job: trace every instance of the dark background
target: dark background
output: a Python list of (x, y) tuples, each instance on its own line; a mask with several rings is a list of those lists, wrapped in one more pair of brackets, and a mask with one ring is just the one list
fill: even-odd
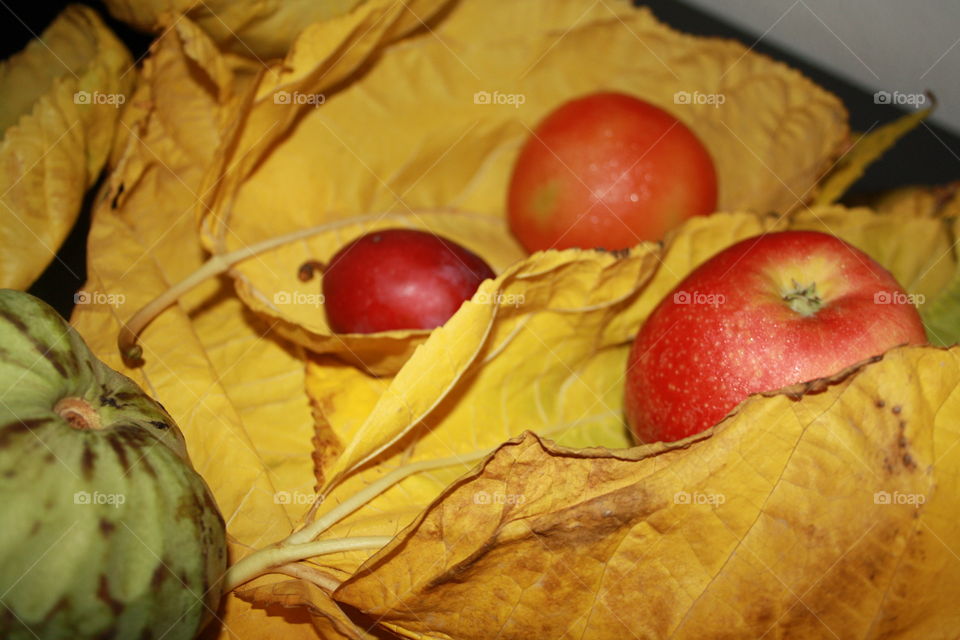
[[(927, 124), (911, 132), (880, 160), (871, 166), (850, 192), (850, 196), (912, 184), (940, 184), (960, 179), (960, 137), (938, 126)], [(73, 293), (85, 283), (86, 238), (90, 223), (89, 205), (96, 187), (88, 195), (84, 210), (58, 256), (29, 291), (50, 303), (63, 315), (68, 316), (73, 306)], [(832, 75), (828, 69), (809, 65), (799, 58), (760, 41), (753, 48), (800, 70), (818, 84), (840, 97), (848, 108), (852, 130), (864, 131), (902, 115), (903, 111), (893, 106), (874, 104), (872, 93), (860, 89)], [(38, 1), (32, 2), (0, 0), (0, 24), (3, 30), (0, 54), (4, 58), (22, 49), (29, 40), (39, 34), (67, 3)], [(692, 34), (735, 38), (749, 46), (755, 42), (756, 37), (672, 0), (653, 0), (645, 3), (659, 18), (675, 28)], [(85, 2), (98, 10), (114, 31), (127, 45), (136, 60), (146, 54), (151, 38), (109, 18), (102, 3)]]

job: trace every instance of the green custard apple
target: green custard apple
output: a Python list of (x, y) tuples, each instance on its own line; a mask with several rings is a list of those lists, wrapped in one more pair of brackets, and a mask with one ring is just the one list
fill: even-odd
[(110, 369), (91, 353), (81, 337), (49, 306), (26, 293), (0, 289), (0, 579), (0, 639), (160, 638), (173, 640), (193, 638), (215, 613), (221, 596), (221, 581), (227, 562), (224, 521), (205, 482), (191, 467), (181, 432), (166, 411), (130, 379)]

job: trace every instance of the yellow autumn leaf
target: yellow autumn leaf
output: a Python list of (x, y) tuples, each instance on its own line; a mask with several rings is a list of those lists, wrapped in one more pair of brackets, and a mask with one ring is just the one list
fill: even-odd
[[(936, 282), (933, 286), (920, 288), (915, 293), (922, 295), (920, 309), (930, 342), (943, 347), (960, 343), (960, 262), (955, 242), (948, 241), (927, 254), (927, 260), (931, 265), (931, 273), (936, 269), (936, 276), (923, 278), (931, 283)], [(940, 186), (908, 186), (859, 198), (858, 201), (875, 208), (878, 212), (908, 217), (931, 218), (942, 219), (944, 238), (956, 239), (960, 230), (960, 183), (951, 183)], [(917, 257), (924, 255), (924, 251), (917, 251)], [(941, 285), (941, 281), (947, 278), (949, 282)], [(919, 247), (925, 246), (921, 240)]]
[[(362, 28), (373, 29), (399, 3), (391, 3), (384, 0), (325, 0), (317, 2), (298, 0), (280, 0), (268, 3), (251, 0), (211, 0), (201, 3), (190, 0), (105, 0), (106, 7), (114, 17), (144, 31), (159, 33), (173, 20), (182, 15), (204, 30), (211, 39), (225, 51), (263, 61), (284, 56), (299, 33), (314, 23), (337, 20), (352, 13), (367, 12)], [(404, 21), (396, 27), (398, 35), (425, 25), (448, 0), (407, 0)], [(342, 34), (334, 38), (339, 42), (343, 40)]]
[[(466, 190), (460, 159), (448, 165), (434, 148), (437, 176), (424, 176), (414, 162), (391, 174), (410, 187), (410, 200), (373, 207), (294, 211), (293, 203), (314, 204), (288, 185), (309, 172), (315, 149), (279, 171), (276, 158), (297, 148), (290, 142), (354, 86), (377, 92), (367, 80), (392, 59), (439, 68), (407, 51), (449, 45), (452, 51), (479, 58), (467, 24), (478, 21), (478, 2), (459, 4), (438, 31), (393, 46), (351, 83), (342, 83), (357, 67), (337, 60), (338, 42), (302, 38), (289, 59), (310, 58), (317, 47), (334, 83), (309, 64), (286, 70), (290, 84), (244, 72), (188, 19), (177, 20), (154, 48), (114, 153), (115, 168), (99, 198), (92, 231), (88, 290), (106, 303), (79, 308), (74, 320), (96, 350), (123, 371), (113, 346), (120, 320), (204, 263), (207, 248), (220, 257), (280, 234), (325, 225), (309, 244), (263, 253), (236, 266), (233, 276), (204, 283), (159, 317), (142, 335), (146, 366), (130, 372), (167, 406), (186, 434), (192, 459), (215, 493), (231, 534), (232, 586), (245, 586), (225, 599), (220, 624), (207, 632), (212, 637), (366, 637), (329, 596), (361, 593), (362, 611), (385, 611), (394, 629), (409, 629), (392, 616), (390, 595), (355, 589), (355, 572), (377, 549), (407, 537), (444, 503), (449, 487), (501, 442), (530, 428), (597, 458), (596, 444), (618, 449), (630, 445), (621, 417), (622, 375), (629, 341), (652, 306), (689, 270), (724, 246), (767, 229), (824, 227), (862, 243), (903, 281), (934, 290), (946, 274), (929, 258), (944, 242), (941, 221), (880, 216), (861, 210), (800, 208), (791, 215), (721, 214), (692, 221), (667, 239), (664, 249), (648, 243), (621, 255), (590, 251), (549, 252), (518, 261), (510, 257), (500, 212), (471, 204), (474, 214), (439, 214), (444, 189)], [(490, 230), (481, 253), (503, 251), (498, 273), (446, 325), (428, 336), (392, 378), (378, 378), (327, 355), (306, 355), (300, 345), (284, 339), (282, 319), (252, 305), (241, 284), (248, 268), (285, 264), (268, 286), (256, 288), (266, 309), (295, 273), (298, 258), (318, 258), (335, 249), (340, 233), (374, 210), (410, 224), (422, 215), (457, 233), (464, 215), (487, 216)], [(550, 29), (576, 25), (570, 36), (586, 40), (628, 26), (646, 31), (663, 55), (680, 41), (710, 47), (718, 43), (675, 35), (627, 6), (530, 3), (505, 16), (483, 46), (494, 49), (526, 38), (510, 20), (541, 13)], [(798, 90), (778, 119), (801, 122), (823, 134), (820, 151), (841, 138), (846, 128), (832, 98), (811, 88), (809, 96)], [(813, 177), (769, 184), (766, 203), (782, 196), (791, 206), (755, 206), (783, 211), (806, 198), (830, 154), (799, 147), (794, 163)], [(386, 193), (352, 192), (356, 175), (333, 173), (343, 162), (328, 160), (322, 178), (304, 186), (348, 199), (389, 198)], [(276, 91), (323, 91), (324, 103), (311, 114), (274, 102)], [(504, 180), (509, 146), (498, 132), (517, 124), (515, 116), (490, 116), (501, 124), (487, 132), (500, 150), (487, 158)], [(797, 79), (792, 73), (763, 59), (732, 60), (744, 50), (733, 47), (728, 60)], [(662, 444), (622, 454), (628, 461), (668, 459)], [(475, 166), (478, 202), (491, 196), (494, 179)], [(231, 219), (251, 203), (246, 189), (254, 182), (259, 190), (261, 213)], [(715, 454), (714, 467), (732, 468), (740, 449), (732, 446)], [(574, 54), (546, 28), (538, 37), (565, 58)], [(364, 42), (361, 59), (385, 41), (389, 29)], [(473, 241), (483, 224), (463, 229)], [(699, 544), (706, 555), (724, 552)], [(262, 568), (287, 577), (261, 576)], [(277, 179), (270, 191), (263, 175)]]
[(651, 455), (633, 451), (579, 451), (561, 448), (530, 434), (501, 446), (479, 469), (457, 481), (413, 525), (381, 551), (335, 593), (338, 600), (359, 608), (404, 637), (509, 638), (662, 638), (747, 637), (951, 638), (960, 618), (955, 602), (960, 590), (958, 502), (960, 351), (911, 346), (890, 351), (881, 360), (819, 384), (748, 399), (704, 440)]
[[(433, 29), (384, 48), (374, 65), (347, 83), (333, 84), (328, 75), (330, 43), (311, 31), (301, 35), (284, 65), (281, 80), (268, 71), (260, 82), (248, 118), (240, 124), (210, 181), (217, 184), (203, 211), (206, 246), (215, 254), (227, 255), (272, 237), (360, 216), (456, 209), (503, 220), (508, 179), (516, 153), (534, 125), (553, 108), (574, 96), (602, 89), (630, 92), (672, 112), (698, 135), (715, 159), (719, 176), (719, 205), (722, 210), (787, 211), (811, 199), (817, 180), (839, 153), (847, 137), (846, 111), (837, 99), (792, 70), (731, 41), (695, 37), (675, 32), (627, 2), (471, 1), (457, 3)], [(378, 336), (351, 338), (348, 346), (315, 319), (264, 307), (289, 284), (290, 266), (308, 254), (300, 244), (277, 249), (274, 260), (248, 259), (231, 270), (241, 298), (253, 309), (280, 320), (287, 336), (312, 350), (350, 357), (380, 350), (385, 340)], [(379, 374), (393, 373), (421, 341), (420, 335), (408, 335), (404, 345), (392, 334), (389, 361), (365, 363)], [(499, 245), (478, 251), (483, 258)]]
[(0, 243), (4, 248), (0, 263), (0, 287), (27, 289), (53, 259), (79, 214), (85, 192), (97, 179), (109, 153), (119, 115), (136, 76), (129, 53), (91, 8), (74, 4), (63, 11), (38, 39), (31, 41), (25, 49), (0, 64), (0, 129), (3, 133), (0, 152)]
[(850, 148), (842, 156), (824, 179), (814, 203), (820, 205), (832, 204), (842, 197), (851, 185), (862, 176), (867, 167), (879, 158), (901, 138), (921, 124), (933, 111), (935, 107), (932, 103), (930, 107), (907, 114), (858, 136)]
[[(627, 255), (578, 250), (538, 253), (482, 285), (476, 296), (426, 341), (392, 379), (377, 378), (329, 357), (311, 358), (307, 371), (307, 389), (313, 401), (320, 439), (317, 474), (324, 498), (307, 533), (294, 534), (293, 543), (302, 544), (315, 538), (339, 546), (351, 540), (388, 539), (416, 519), (423, 509), (496, 444), (531, 429), (566, 446), (622, 448), (632, 445), (622, 418), (623, 379), (630, 342), (644, 317), (687, 273), (722, 248), (760, 232), (782, 229), (826, 229), (859, 246), (890, 268), (901, 281), (923, 284), (931, 271), (928, 258), (948, 242), (940, 221), (876, 214), (867, 210), (825, 206), (784, 217), (721, 213), (691, 220), (669, 237), (663, 250), (652, 244), (640, 245)], [(367, 546), (311, 561), (340, 580), (349, 577), (369, 554)]]
[(920, 217), (957, 217), (960, 213), (960, 181), (937, 186), (923, 185), (910, 185), (872, 194), (861, 195), (851, 199), (851, 203), (870, 207), (879, 213), (907, 213)]
[[(154, 45), (132, 99), (146, 108), (128, 111), (114, 153), (115, 163), (96, 204), (89, 238), (87, 304), (77, 304), (72, 320), (94, 351), (110, 365), (134, 378), (169, 410), (185, 434), (192, 463), (208, 482), (227, 523), (231, 562), (289, 533), (309, 505), (277, 499), (279, 490), (313, 492), (314, 478), (311, 456), (313, 425), (305, 387), (302, 350), (269, 333), (270, 325), (249, 313), (223, 281), (210, 280), (184, 296), (144, 332), (145, 366), (135, 369), (125, 368), (115, 347), (121, 320), (200, 265), (205, 258), (194, 213), (205, 171), (231, 120), (241, 116), (247, 87), (245, 74), (237, 72), (206, 35), (187, 19), (179, 19)], [(204, 638), (316, 638), (319, 621), (312, 622), (309, 614), (251, 604), (233, 595), (226, 597)], [(315, 597), (312, 607), (339, 619), (335, 624), (348, 629), (350, 623), (332, 601), (318, 605)], [(265, 578), (250, 586), (269, 587), (277, 579)]]

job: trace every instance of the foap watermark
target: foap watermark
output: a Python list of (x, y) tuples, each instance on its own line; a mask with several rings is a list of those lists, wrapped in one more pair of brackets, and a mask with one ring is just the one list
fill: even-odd
[(674, 503), (684, 505), (721, 505), (726, 502), (726, 498), (724, 494), (720, 493), (707, 493), (680, 491), (674, 494)]
[(312, 505), (318, 498), (317, 494), (297, 491), (292, 492), (286, 491), (279, 491), (274, 494), (273, 498), (274, 504)]
[(926, 496), (923, 494), (916, 494), (902, 493), (897, 491), (891, 492), (884, 491), (874, 492), (874, 504), (883, 505), (923, 505), (926, 501)]
[(501, 306), (510, 306), (519, 307), (525, 303), (525, 298), (524, 294), (518, 294), (498, 292), (494, 293), (482, 292), (477, 292), (472, 299), (473, 302), (481, 304), (489, 304), (494, 303)]
[(488, 92), (490, 91), (479, 91), (473, 94), (474, 104), (481, 105), (510, 105), (517, 109), (526, 102), (526, 98), (524, 94), (514, 94), (502, 93), (498, 91)]
[(74, 492), (73, 500), (76, 505), (111, 505), (116, 508), (125, 503), (126, 499), (124, 494), (118, 493), (102, 493), (98, 491), (91, 492), (84, 491)]
[(897, 305), (908, 304), (916, 306), (923, 304), (925, 300), (925, 296), (921, 294), (907, 294), (897, 291), (879, 291), (874, 294), (874, 303), (881, 305)]
[(73, 98), (74, 103), (80, 105), (109, 105), (118, 108), (126, 102), (126, 95), (118, 93), (103, 93), (96, 91), (91, 92), (82, 90), (74, 93)]
[(874, 93), (873, 97), (875, 104), (881, 104), (902, 106), (907, 105), (917, 108), (927, 102), (927, 96), (923, 93), (906, 93), (895, 90), (891, 92), (882, 90)]
[(292, 92), (284, 91), (276, 91), (273, 96), (273, 100), (275, 104), (310, 105), (317, 107), (325, 103), (325, 95), (321, 93), (305, 93), (297, 91)]
[(523, 504), (525, 501), (525, 495), (521, 494), (508, 494), (497, 492), (492, 493), (484, 491), (474, 492), (473, 499), (474, 504), (485, 505)]
[(720, 293), (704, 293), (697, 291), (685, 291), (681, 290), (674, 293), (673, 298), (674, 304), (681, 305), (703, 305), (718, 306), (724, 304), (726, 300), (725, 295)]
[(79, 291), (74, 294), (73, 299), (75, 305), (107, 305), (117, 307), (125, 304), (125, 294), (108, 293), (97, 291)]
[(278, 306), (289, 305), (300, 305), (313, 306), (318, 308), (324, 304), (325, 300), (323, 293), (305, 293), (298, 291), (277, 291), (273, 297), (273, 303)]
[(673, 96), (674, 104), (681, 105), (709, 105), (718, 108), (725, 103), (726, 99), (725, 94), (721, 93), (704, 93), (697, 91), (690, 92), (686, 91), (676, 91)]

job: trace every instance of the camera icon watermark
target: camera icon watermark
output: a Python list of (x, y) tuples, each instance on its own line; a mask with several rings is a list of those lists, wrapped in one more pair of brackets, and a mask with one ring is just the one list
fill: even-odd
[(274, 493), (273, 500), (275, 504), (282, 504), (309, 505), (313, 504), (318, 498), (317, 494), (297, 491), (293, 492), (285, 491), (279, 491)]
[(881, 305), (903, 305), (907, 304), (915, 306), (925, 303), (925, 296), (921, 294), (907, 294), (897, 291), (879, 291), (874, 293), (874, 303)]
[(115, 93), (102, 93), (98, 91), (91, 92), (82, 90), (74, 93), (73, 98), (74, 104), (83, 105), (109, 105), (118, 108), (125, 103), (127, 97), (123, 94)]
[(524, 494), (508, 494), (496, 492), (490, 493), (482, 490), (474, 493), (473, 498), (474, 504), (483, 505), (503, 505), (507, 504), (512, 505), (524, 504), (526, 498)]
[(273, 302), (276, 306), (296, 305), (312, 306), (318, 308), (322, 306), (325, 302), (325, 296), (321, 293), (306, 293), (298, 291), (288, 291), (282, 290), (274, 293)]
[(901, 493), (897, 491), (891, 492), (884, 491), (874, 492), (873, 502), (878, 505), (923, 505), (926, 501), (926, 496), (923, 494), (915, 494)]
[(906, 93), (895, 90), (891, 92), (882, 90), (873, 94), (874, 103), (884, 105), (895, 105), (899, 106), (908, 105), (916, 108), (927, 102), (927, 96), (923, 93)]
[(303, 93), (298, 91), (290, 92), (281, 90), (277, 91), (273, 94), (273, 100), (274, 104), (309, 105), (316, 108), (325, 103), (326, 99), (325, 95), (321, 93)]
[(726, 102), (726, 96), (722, 93), (704, 93), (697, 91), (690, 92), (681, 90), (674, 93), (673, 98), (674, 105), (709, 105), (718, 108)]
[(487, 292), (477, 292), (473, 297), (472, 301), (479, 304), (496, 304), (500, 306), (513, 306), (517, 308), (525, 303), (525, 298), (524, 294), (518, 294), (498, 292), (491, 294)]
[(684, 491), (679, 491), (674, 494), (674, 504), (685, 505), (723, 505), (726, 501), (725, 494), (720, 493), (712, 494), (696, 492), (691, 493)]
[(111, 505), (118, 509), (120, 505), (125, 504), (126, 500), (125, 494), (117, 493), (102, 493), (96, 490), (92, 493), (85, 491), (79, 491), (74, 493), (73, 500), (74, 504), (81, 505)]
[(718, 306), (724, 304), (726, 300), (726, 295), (719, 293), (704, 293), (697, 291), (688, 291), (680, 290), (673, 293), (673, 303), (679, 305), (701, 305)]
[(75, 305), (107, 305), (115, 307), (115, 308), (125, 304), (126, 298), (124, 294), (107, 293), (98, 291), (79, 291), (74, 294), (73, 299)]
[(479, 91), (473, 94), (473, 103), (479, 105), (510, 105), (517, 109), (526, 102), (525, 94), (509, 94), (496, 91), (491, 92), (485, 91)]

